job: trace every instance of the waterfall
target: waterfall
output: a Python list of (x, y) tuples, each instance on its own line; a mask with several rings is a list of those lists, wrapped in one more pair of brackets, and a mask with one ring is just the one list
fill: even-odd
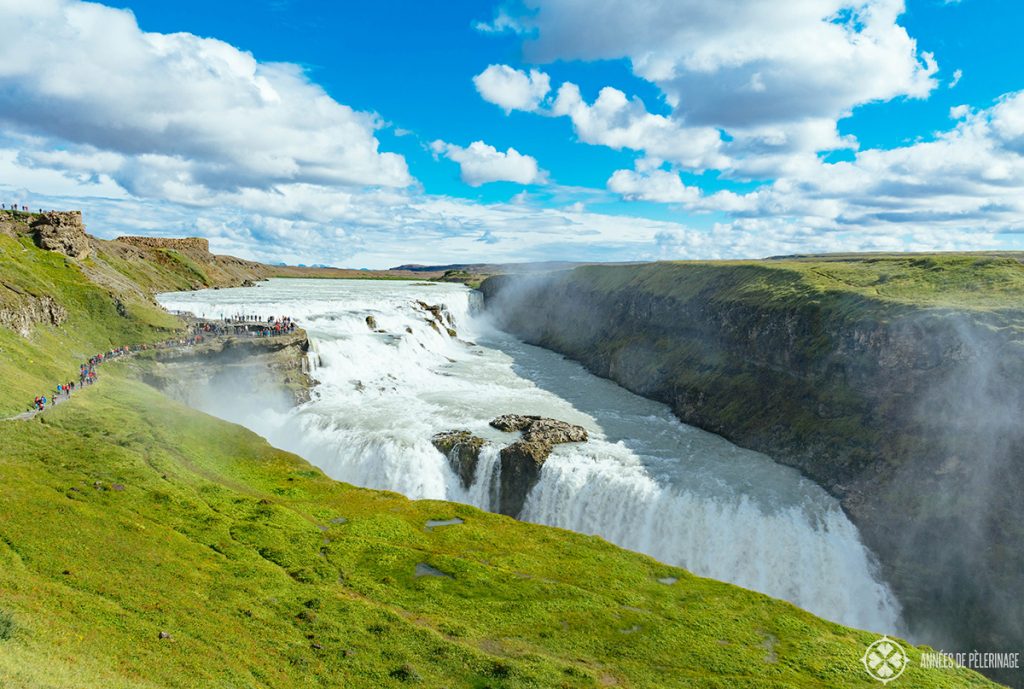
[[(232, 404), (203, 409), (254, 429), (278, 446), (303, 456), (334, 478), (362, 486), (398, 491), (412, 498), (452, 500), (492, 510), (500, 494), (500, 449), (516, 437), (489, 427), (488, 421), (505, 412), (538, 414), (586, 426), (592, 439), (584, 444), (558, 446), (547, 461), (519, 516), (526, 520), (597, 535), (670, 564), (782, 598), (819, 615), (850, 625), (890, 634), (901, 630), (899, 605), (878, 575), (871, 555), (834, 499), (792, 470), (676, 420), (667, 407), (636, 396), (553, 353), (528, 346), (492, 328), (479, 308), (481, 294), (458, 285), (332, 280), (274, 280), (260, 287), (161, 295), (164, 306), (187, 311), (231, 312), (242, 304), (247, 313), (291, 315), (308, 331), (319, 365), (309, 367), (319, 386), (312, 402), (285, 413), (268, 410), (240, 415)], [(435, 433), (463, 428), (485, 439), (472, 484), (465, 488), (447, 458), (429, 442)]]
[(309, 350), (304, 357), (302, 365), (304, 373), (310, 374), (320, 367), (321, 363), (319, 348), (319, 346), (316, 340), (310, 340), (309, 345)]
[(892, 594), (877, 580), (869, 554), (859, 541), (855, 528), (836, 505), (813, 511), (791, 505), (772, 510), (741, 494), (728, 500), (658, 483), (639, 470), (627, 471), (570, 447), (547, 461), (540, 481), (529, 496), (521, 516), (527, 520), (591, 534), (599, 534), (614, 543), (678, 565), (700, 575), (727, 581), (790, 601), (817, 614), (863, 628), (887, 630), (898, 621), (899, 611)]
[(485, 304), (484, 303), (484, 294), (479, 290), (469, 290), (467, 297), (468, 301), (468, 312), (470, 316), (477, 316), (483, 313)]

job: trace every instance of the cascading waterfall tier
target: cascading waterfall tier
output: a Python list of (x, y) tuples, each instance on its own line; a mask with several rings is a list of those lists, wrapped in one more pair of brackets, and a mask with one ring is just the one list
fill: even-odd
[[(901, 632), (899, 605), (878, 575), (871, 556), (834, 499), (792, 470), (676, 420), (666, 406), (633, 395), (553, 353), (527, 345), (491, 327), (475, 293), (460, 285), (338, 280), (274, 280), (256, 287), (161, 295), (165, 307), (205, 315), (233, 314), (287, 315), (297, 319), (315, 344), (317, 392), (311, 402), (285, 413), (238, 402), (229, 393), (203, 395), (205, 411), (252, 428), (278, 446), (307, 458), (334, 478), (359, 485), (401, 492), (410, 497), (460, 501), (494, 511), (501, 497), (499, 450), (518, 437), (489, 427), (489, 420), (507, 413), (533, 414), (582, 425), (591, 435), (587, 443), (555, 446), (519, 515), (522, 519), (602, 536), (615, 543), (700, 574), (762, 591), (844, 624), (887, 633)], [(436, 433), (462, 428), (487, 441), (480, 450), (472, 483), (467, 486), (431, 440)], [(425, 306), (438, 306), (443, 328)]]

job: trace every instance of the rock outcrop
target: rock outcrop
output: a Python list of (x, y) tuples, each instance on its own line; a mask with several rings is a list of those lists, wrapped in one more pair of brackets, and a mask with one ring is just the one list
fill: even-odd
[(555, 445), (573, 442), (584, 442), (588, 440), (588, 434), (584, 428), (561, 421), (537, 416), (513, 415), (500, 416), (490, 422), (490, 426), (505, 432), (521, 431), (521, 438), (501, 450), (499, 512), (511, 516), (519, 516), (527, 496), (539, 480), (542, 467)]
[(35, 243), (41, 248), (50, 251), (55, 251), (76, 259), (85, 258), (90, 254), (92, 247), (89, 237), (87, 236), (80, 211), (54, 211), (36, 215), (30, 222), (30, 226)]
[(432, 444), (447, 457), (452, 470), (458, 475), (464, 488), (469, 488), (476, 479), (476, 472), (480, 453), (485, 441), (466, 430), (454, 430), (435, 434), (432, 439)]
[[(492, 427), (504, 432), (521, 432), (521, 438), (500, 450), (499, 482), (497, 494), (497, 511), (508, 516), (518, 517), (525, 503), (526, 497), (539, 480), (543, 464), (557, 444), (588, 441), (588, 433), (583, 427), (544, 417), (510, 414), (501, 416), (489, 422)], [(433, 435), (432, 444), (447, 457), (452, 470), (459, 476), (463, 487), (468, 489), (476, 480), (480, 453), (487, 441), (466, 430), (453, 430)]]
[(0, 236), (16, 237), (23, 224), (13, 212), (8, 212), (0, 211)]
[(266, 406), (284, 409), (309, 401), (314, 382), (308, 374), (306, 363), (310, 345), (305, 332), (297, 329), (294, 333), (267, 338), (232, 337), (215, 339), (188, 349), (154, 350), (153, 355), (154, 362), (146, 374), (146, 382), (191, 406), (202, 408), (211, 404), (212, 397), (226, 395), (239, 399), (262, 399)]
[(67, 320), (67, 310), (49, 295), (31, 295), (14, 284), (0, 283), (0, 327), (11, 329), (23, 337), (29, 337), (34, 327), (39, 324), (53, 326), (59, 326)]
[(538, 416), (528, 415), (509, 414), (500, 416), (489, 423), (493, 428), (506, 432), (522, 431), (522, 441), (543, 445), (551, 446), (558, 444), (573, 442), (584, 442), (588, 440), (588, 433), (583, 427), (558, 420)]
[(133, 246), (146, 248), (167, 249), (189, 252), (209, 253), (209, 241), (204, 238), (195, 237), (179, 238), (172, 238), (137, 236), (120, 236), (115, 241)]
[(428, 313), (430, 317), (424, 320), (436, 331), (439, 332), (445, 331), (451, 338), (457, 337), (457, 332), (455, 328), (454, 318), (444, 305), (430, 305), (425, 302), (417, 300), (415, 303), (419, 308)]

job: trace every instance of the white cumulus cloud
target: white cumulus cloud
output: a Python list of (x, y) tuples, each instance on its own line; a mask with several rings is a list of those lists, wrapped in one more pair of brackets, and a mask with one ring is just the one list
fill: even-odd
[(609, 87), (603, 88), (594, 102), (589, 105), (581, 96), (579, 87), (568, 81), (560, 87), (549, 114), (569, 117), (580, 140), (587, 143), (603, 145), (616, 149), (626, 148), (645, 152), (650, 156), (672, 161), (691, 168), (720, 167), (726, 165), (726, 160), (721, 154), (721, 139), (718, 131), (712, 128), (695, 128), (687, 127), (670, 118), (649, 113), (641, 101), (628, 98), (622, 91)]
[(473, 77), (474, 85), (483, 99), (499, 106), (509, 113), (513, 110), (535, 111), (550, 91), (550, 79), (547, 74), (536, 70), (525, 71), (512, 68), (506, 65), (490, 65), (481, 73)]
[[(1024, 91), (1005, 95), (991, 108), (975, 111), (963, 106), (951, 109), (954, 126), (931, 140), (886, 150), (874, 149), (860, 151), (852, 161), (829, 163), (819, 161), (815, 166), (745, 194), (723, 191), (685, 201), (691, 209), (724, 211), (738, 218), (775, 219), (825, 231), (852, 229), (900, 234), (900, 226), (911, 228), (920, 236), (956, 236), (958, 232), (979, 230), (1018, 236), (1024, 227)], [(634, 181), (634, 190), (611, 189), (627, 197), (639, 195), (636, 189), (671, 186), (657, 173), (633, 180), (630, 171), (619, 171), (613, 175)]]
[(503, 152), (481, 141), (476, 141), (464, 148), (457, 145), (438, 140), (431, 143), (431, 150), (437, 155), (441, 155), (459, 164), (463, 181), (472, 186), (479, 186), (488, 182), (507, 181), (522, 184), (540, 184), (546, 181), (547, 173), (540, 169), (535, 158), (520, 153), (512, 147)]
[[(671, 159), (686, 167), (701, 167), (719, 146), (707, 132), (726, 132), (729, 164), (721, 168), (737, 177), (757, 178), (808, 166), (818, 151), (855, 147), (855, 141), (838, 135), (836, 123), (859, 105), (901, 97), (924, 98), (935, 88), (938, 66), (930, 53), (923, 52), (897, 20), (904, 11), (903, 0), (802, 0), (777, 4), (758, 0), (638, 0), (628, 3), (596, 3), (589, 0), (525, 0), (526, 13), (514, 18), (534, 37), (526, 41), (526, 55), (535, 62), (629, 58), (634, 74), (658, 86), (672, 112), (668, 118), (678, 131), (677, 138), (705, 140), (704, 155), (685, 154)], [(658, 126), (641, 133), (645, 138), (632, 144), (654, 156), (653, 147), (664, 147), (666, 126)], [(601, 144), (598, 136), (582, 139)]]
[(696, 203), (702, 194), (698, 188), (685, 185), (677, 174), (663, 170), (655, 170), (645, 173), (626, 170), (619, 170), (614, 172), (608, 182), (608, 189), (630, 200), (640, 200), (664, 203)]
[[(482, 97), (504, 108), (567, 118), (581, 142), (639, 152), (634, 169), (614, 172), (603, 190), (545, 185), (498, 204), (427, 194), (413, 181), (401, 156), (380, 151), (376, 133), (384, 124), (376, 114), (356, 111), (330, 97), (296, 65), (267, 63), (223, 42), (191, 35), (144, 33), (130, 12), (71, 0), (0, 0), (5, 36), (0, 45), (0, 197), (42, 208), (82, 207), (90, 231), (105, 237), (126, 233), (208, 236), (215, 250), (265, 260), (380, 267), (408, 262), (459, 262), (564, 259), (730, 258), (817, 251), (1019, 247), (1024, 220), (1024, 95), (1011, 93), (989, 108), (955, 107), (950, 129), (925, 141), (891, 150), (863, 150), (837, 133), (836, 120), (860, 103), (902, 96), (923, 98), (934, 86), (935, 65), (896, 22), (903, 4), (895, 0), (800, 0), (783, 3), (637, 0), (633, 5), (562, 0), (527, 0), (537, 13), (494, 22), (496, 30), (514, 19), (522, 34), (538, 36), (528, 49), (536, 59), (629, 58), (636, 73), (661, 88), (665, 102), (643, 102), (611, 86), (586, 99), (572, 82), (553, 90), (547, 73), (492, 64), (474, 80)], [(477, 185), (499, 180), (538, 185), (548, 177), (532, 156), (477, 141), (464, 147), (439, 141), (432, 150), (458, 163), (465, 181)], [(612, 196), (680, 205), (679, 222), (587, 212)], [(748, 192), (701, 193), (678, 176), (681, 169), (723, 171), (722, 176), (774, 180)], [(857, 151), (850, 162), (826, 164), (815, 153), (835, 147)], [(710, 212), (725, 218), (710, 228), (686, 226), (687, 213)]]
[(0, 120), (9, 134), (19, 133), (50, 139), (52, 146), (82, 157), (104, 155), (103, 170), (128, 190), (140, 195), (201, 194), (223, 189), (268, 188), (281, 183), (405, 186), (412, 182), (403, 157), (379, 151), (374, 131), (383, 125), (376, 115), (357, 111), (332, 99), (294, 64), (264, 63), (226, 43), (185, 33), (163, 34), (142, 31), (129, 11), (70, 0), (42, 0), (33, 3), (3, 0), (0, 5), (6, 37), (0, 44)]

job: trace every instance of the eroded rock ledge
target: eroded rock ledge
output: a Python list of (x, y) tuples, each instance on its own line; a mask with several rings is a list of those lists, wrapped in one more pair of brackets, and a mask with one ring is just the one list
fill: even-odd
[(433, 445), (447, 457), (454, 472), (460, 477), (463, 487), (468, 489), (475, 480), (479, 454), (486, 441), (466, 430), (454, 430), (436, 434), (432, 439)]
[[(510, 414), (500, 416), (490, 422), (492, 427), (505, 432), (521, 432), (521, 438), (500, 450), (500, 486), (497, 511), (508, 516), (518, 516), (522, 510), (526, 497), (539, 480), (542, 467), (555, 445), (588, 441), (588, 433), (583, 427), (558, 420), (538, 416)], [(480, 452), (486, 441), (467, 430), (454, 430), (437, 434), (431, 439), (434, 446), (447, 456), (452, 469), (458, 474), (464, 487), (468, 489), (475, 481)]]
[(153, 363), (144, 375), (145, 381), (188, 405), (202, 408), (202, 398), (218, 391), (239, 397), (246, 396), (262, 399), (268, 405), (285, 407), (309, 401), (314, 383), (308, 372), (307, 356), (310, 346), (305, 332), (300, 329), (293, 333), (267, 338), (218, 338), (188, 349), (178, 350), (157, 350), (152, 353)]

